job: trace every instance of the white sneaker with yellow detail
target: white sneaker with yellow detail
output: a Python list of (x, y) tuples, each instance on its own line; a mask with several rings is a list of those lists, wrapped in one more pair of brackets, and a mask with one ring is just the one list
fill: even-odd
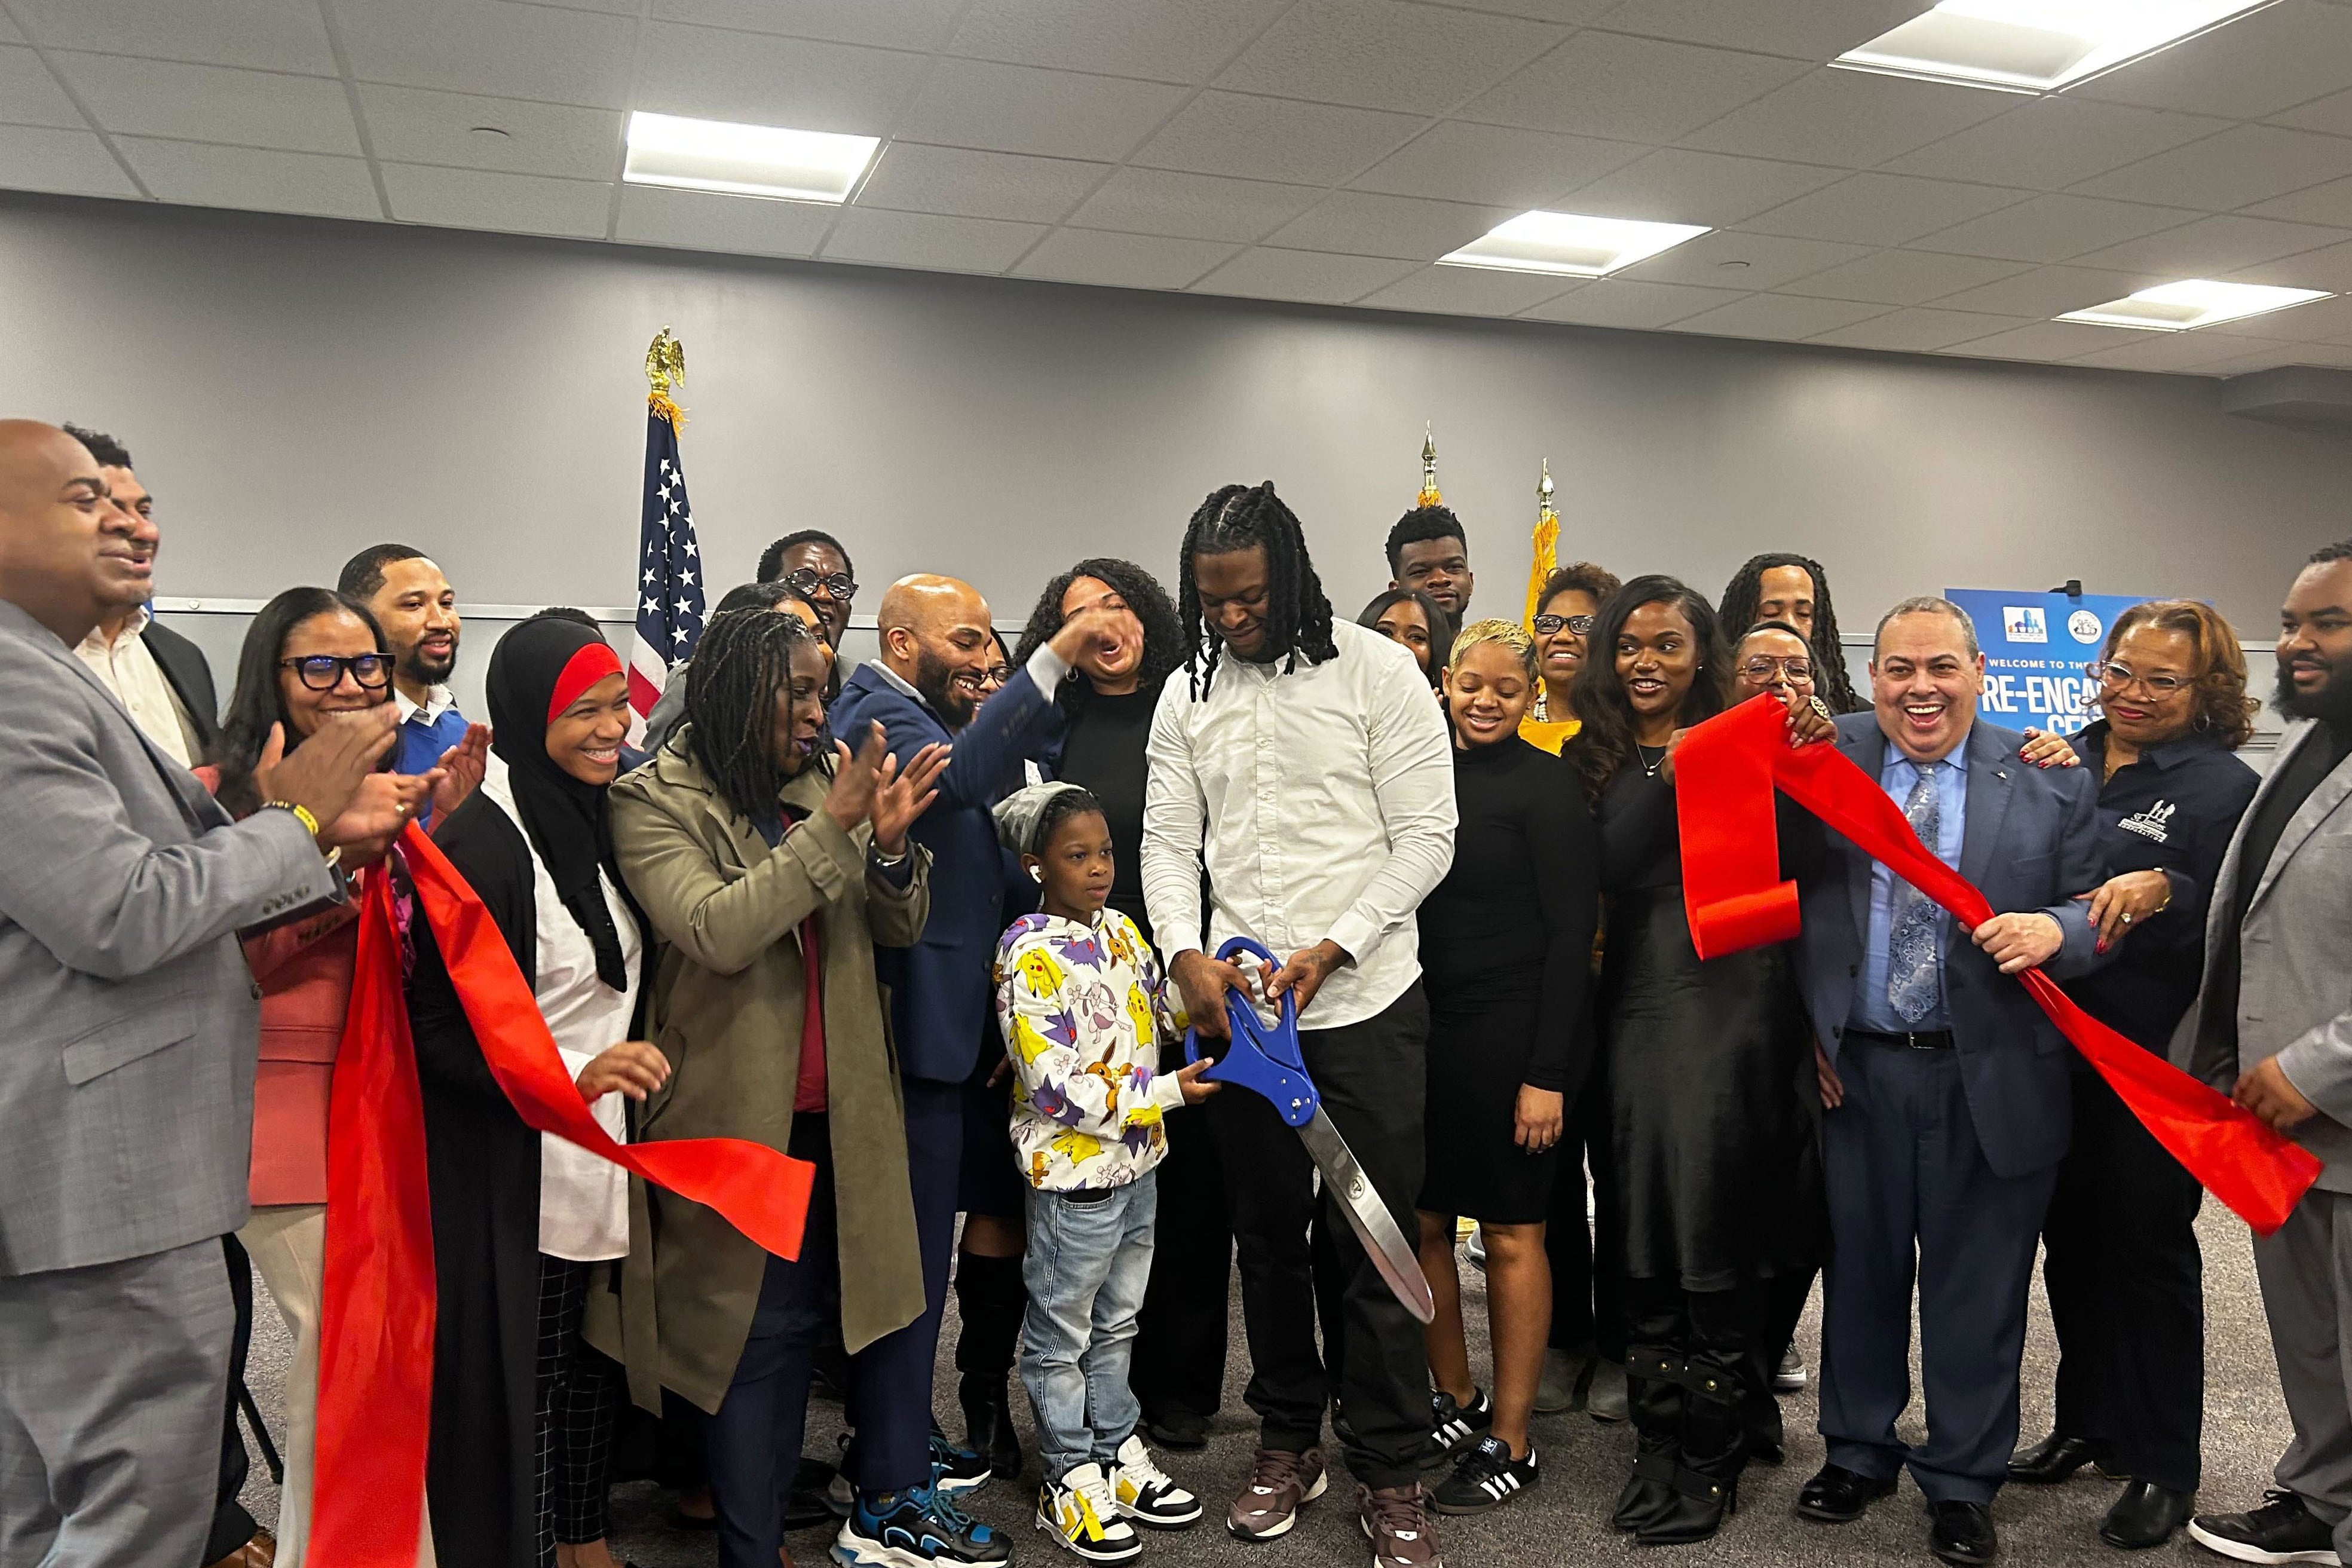
[(1036, 1527), (1055, 1535), (1067, 1549), (1089, 1563), (1113, 1564), (1130, 1563), (1141, 1554), (1141, 1540), (1131, 1524), (1122, 1515), (1103, 1468), (1090, 1461), (1074, 1468), (1057, 1479), (1048, 1478), (1040, 1488)]
[(1160, 1530), (1184, 1529), (1199, 1521), (1203, 1510), (1199, 1499), (1160, 1469), (1141, 1438), (1132, 1434), (1119, 1447), (1109, 1479), (1120, 1513), (1143, 1527)]

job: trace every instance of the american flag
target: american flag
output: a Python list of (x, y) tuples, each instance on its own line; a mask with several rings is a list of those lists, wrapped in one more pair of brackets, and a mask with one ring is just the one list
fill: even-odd
[(675, 426), (661, 411), (648, 412), (635, 629), (630, 658), (629, 689), (634, 719), (629, 738), (633, 745), (642, 740), (645, 725), (670, 675), (690, 658), (703, 628), (706, 602), (700, 562)]

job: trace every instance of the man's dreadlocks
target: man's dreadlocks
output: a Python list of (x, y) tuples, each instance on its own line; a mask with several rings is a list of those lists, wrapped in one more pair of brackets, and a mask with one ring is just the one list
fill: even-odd
[[(683, 748), (701, 769), (716, 794), (736, 812), (755, 822), (773, 814), (789, 777), (777, 763), (778, 693), (791, 690), (790, 657), (797, 647), (819, 647), (819, 637), (797, 616), (745, 608), (715, 615), (708, 624), (686, 671), (686, 723), (667, 744)], [(805, 764), (830, 770), (834, 761), (830, 732), (822, 730)]]
[(1265, 629), (1269, 648), (1285, 656), (1285, 673), (1295, 671), (1300, 653), (1318, 662), (1337, 658), (1331, 607), (1311, 563), (1298, 519), (1276, 495), (1271, 479), (1253, 488), (1230, 484), (1211, 493), (1191, 518), (1181, 547), (1179, 606), (1192, 695), (1196, 700), (1209, 689), (1223, 645), (1213, 637), (1205, 637), (1194, 566), (1195, 557), (1263, 549), (1268, 571)]
[(1853, 691), (1843, 650), (1828, 579), (1820, 563), (1796, 553), (1770, 552), (1754, 556), (1742, 566), (1727, 584), (1720, 600), (1720, 619), (1726, 637), (1735, 643), (1754, 624), (1762, 595), (1762, 576), (1769, 571), (1790, 566), (1806, 572), (1813, 586), (1814, 611), (1811, 638), (1818, 693), (1834, 713), (1853, 713), (1870, 707)]

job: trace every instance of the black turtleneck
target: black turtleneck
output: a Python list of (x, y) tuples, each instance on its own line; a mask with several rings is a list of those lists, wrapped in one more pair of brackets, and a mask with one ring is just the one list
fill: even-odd
[(1146, 777), (1146, 746), (1160, 691), (1149, 684), (1123, 696), (1089, 691), (1071, 714), (1056, 777), (1089, 790), (1102, 804), (1117, 861), (1108, 904), (1133, 920), (1148, 940), (1151, 934), (1140, 879), (1140, 851)]

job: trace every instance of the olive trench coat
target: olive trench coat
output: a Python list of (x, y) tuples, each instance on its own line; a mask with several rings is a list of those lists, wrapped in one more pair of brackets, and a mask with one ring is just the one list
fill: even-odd
[[(874, 946), (909, 946), (920, 934), (929, 908), (929, 857), (916, 846), (909, 886), (898, 889), (869, 861), (870, 826), (845, 832), (820, 807), (829, 782), (814, 768), (795, 777), (782, 798), (809, 816), (774, 848), (716, 794), (698, 766), (674, 743), (611, 787), (612, 828), (622, 874), (662, 942), (646, 1024), (672, 1074), (643, 1106), (637, 1141), (733, 1136), (786, 1151), (791, 1134), (804, 1005), (804, 968), (797, 928), (814, 914), (819, 919), (824, 1018), (845, 1345), (853, 1352), (918, 1317), (925, 1307), (895, 1047), (887, 1036), (887, 1004), (876, 977)], [(748, 1338), (768, 1255), (711, 1209), (633, 1180), (630, 1254), (620, 1268), (620, 1296), (591, 1299), (588, 1336), (626, 1365), (633, 1399), (656, 1411), (665, 1387), (709, 1413), (719, 1407)]]

